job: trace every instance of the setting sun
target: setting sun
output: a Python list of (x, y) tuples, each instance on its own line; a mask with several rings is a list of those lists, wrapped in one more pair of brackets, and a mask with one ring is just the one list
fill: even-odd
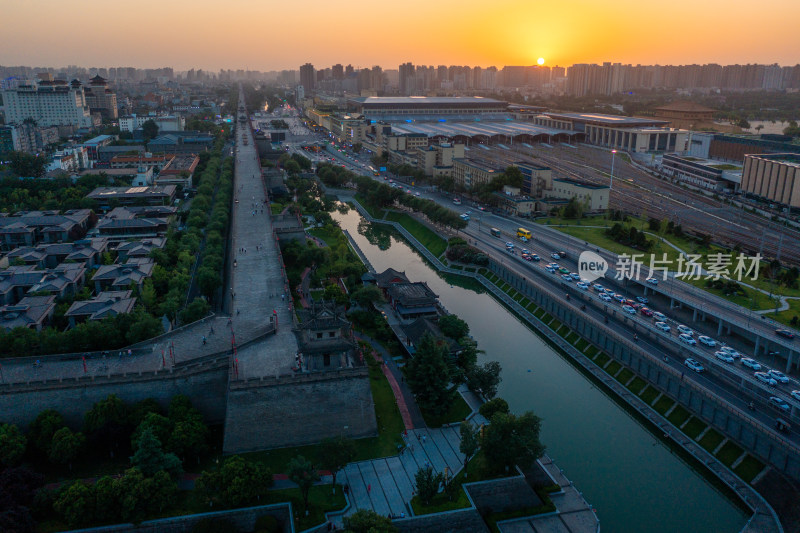
[(540, 57), (537, 61), (538, 65), (543, 65), (545, 61), (544, 58)]

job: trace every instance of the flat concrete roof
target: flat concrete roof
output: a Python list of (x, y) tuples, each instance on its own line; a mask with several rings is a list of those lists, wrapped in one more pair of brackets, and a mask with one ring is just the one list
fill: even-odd
[(438, 104), (440, 105), (465, 104), (503, 105), (507, 105), (507, 102), (494, 99), (477, 96), (452, 97), (403, 96), (405, 97), (354, 97), (349, 99), (350, 101), (364, 105), (372, 106), (391, 105)]
[(575, 122), (581, 122), (599, 125), (614, 126), (664, 126), (670, 123), (666, 120), (612, 115), (593, 113), (558, 113), (546, 112), (545, 115), (551, 118), (569, 120)]
[(501, 135), (513, 137), (521, 135), (527, 135), (531, 136), (544, 135), (550, 136), (558, 134), (572, 136), (582, 133), (578, 132), (558, 129), (535, 125), (531, 123), (510, 120), (500, 121), (445, 122), (428, 122), (392, 123), (392, 134), (404, 134), (421, 133), (429, 137), (442, 136), (448, 137), (463, 136), (473, 137), (479, 135), (490, 137), (497, 135)]

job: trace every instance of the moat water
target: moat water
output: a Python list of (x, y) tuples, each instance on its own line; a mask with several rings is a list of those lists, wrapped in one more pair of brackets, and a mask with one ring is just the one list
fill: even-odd
[(440, 277), (412, 248), (379, 225), (371, 226), (354, 210), (346, 214), (333, 213), (333, 217), (350, 233), (378, 273), (389, 267), (405, 272), (411, 281), (426, 281), (447, 309), (468, 322), (472, 335), (485, 353), (482, 360), (498, 360), (503, 368), (499, 395), (507, 400), (513, 412), (532, 411), (543, 419), (541, 438), (548, 452), (596, 510), (603, 532), (649, 532), (653, 533), (694, 532), (734, 533), (740, 530), (750, 518), (701, 474), (609, 397), (490, 295), (454, 285)]

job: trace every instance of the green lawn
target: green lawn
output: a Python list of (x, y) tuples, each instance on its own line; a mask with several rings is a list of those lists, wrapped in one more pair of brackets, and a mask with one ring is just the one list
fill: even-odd
[(672, 399), (665, 395), (660, 398), (653, 407), (659, 414), (664, 415), (672, 406), (675, 402)]
[(613, 376), (619, 371), (622, 366), (619, 362), (615, 361), (612, 361), (605, 369), (605, 370), (609, 375)]
[[(777, 313), (769, 313), (767, 316), (777, 321), (792, 327), (791, 320), (795, 317), (800, 317), (800, 300), (788, 300), (789, 309)], [(795, 324), (793, 327), (798, 327)]]
[(616, 377), (617, 381), (624, 385), (625, 384), (633, 377), (633, 372), (627, 368), (624, 368)]
[(431, 501), (429, 505), (423, 505), (417, 494), (412, 498), (411, 503), (415, 516), (449, 511), (471, 507), (470, 502), (463, 488), (459, 487), (456, 498), (450, 501), (445, 493), (438, 493)]
[(270, 503), (278, 503), (291, 501), (293, 508), (296, 512), (295, 531), (302, 531), (325, 522), (325, 513), (343, 509), (347, 504), (341, 488), (338, 485), (334, 494), (331, 486), (331, 485), (314, 485), (309, 492), (309, 512), (307, 516), (304, 512), (302, 496), (299, 488), (275, 490), (270, 493)]
[(693, 440), (707, 427), (707, 424), (698, 418), (692, 417), (686, 424), (682, 429), (683, 433)]
[(731, 441), (728, 441), (719, 451), (716, 456), (724, 465), (730, 467), (734, 461), (740, 457), (743, 451), (742, 448)]
[(626, 386), (631, 392), (638, 395), (641, 391), (646, 385), (646, 383), (642, 378), (637, 377)]
[(775, 305), (774, 301), (767, 295), (755, 290), (745, 287), (740, 287), (745, 294), (727, 295), (720, 290), (706, 287), (706, 279), (691, 280), (685, 279), (683, 281), (745, 308), (750, 309), (757, 310), (774, 309)]
[(308, 230), (308, 233), (322, 240), (330, 247), (335, 245), (345, 239), (342, 232), (339, 228), (335, 228), (331, 232), (331, 228), (326, 228), (315, 228)]
[(646, 389), (639, 395), (640, 397), (646, 404), (651, 405), (654, 400), (658, 396), (659, 392), (656, 388), (648, 385)]
[(447, 244), (446, 240), (441, 237), (425, 225), (407, 214), (390, 211), (385, 219), (399, 223), (417, 239), (417, 240), (437, 257), (439, 257), (446, 250)]
[(699, 443), (702, 447), (711, 453), (715, 450), (718, 445), (723, 441), (724, 437), (718, 432), (712, 428), (708, 430)]
[(433, 428), (438, 428), (446, 424), (454, 423), (463, 421), (472, 412), (469, 406), (460, 394), (457, 393), (448, 411), (443, 415), (437, 416), (422, 410), (423, 417), (428, 427)]
[(598, 366), (603, 367), (607, 362), (610, 358), (606, 353), (602, 352), (597, 355), (595, 362)]
[(283, 210), (285, 206), (283, 204), (277, 203), (270, 203), (271, 213), (274, 215), (280, 214)]
[(748, 454), (733, 471), (746, 482), (749, 483), (763, 470), (764, 464), (759, 460)]
[(359, 194), (355, 194), (355, 198), (358, 203), (365, 208), (368, 213), (375, 219), (382, 219), (387, 211), (368, 204), (363, 196)]
[(672, 411), (668, 417), (667, 417), (670, 422), (677, 427), (678, 427), (689, 418), (690, 414), (685, 408), (678, 404)]

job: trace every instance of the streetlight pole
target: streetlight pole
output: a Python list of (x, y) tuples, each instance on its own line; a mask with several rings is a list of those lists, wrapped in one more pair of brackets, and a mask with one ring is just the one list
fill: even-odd
[(609, 190), (613, 189), (613, 175), (614, 167), (615, 155), (617, 152), (616, 148), (611, 151), (612, 155), (611, 167), (610, 178), (610, 183)]

